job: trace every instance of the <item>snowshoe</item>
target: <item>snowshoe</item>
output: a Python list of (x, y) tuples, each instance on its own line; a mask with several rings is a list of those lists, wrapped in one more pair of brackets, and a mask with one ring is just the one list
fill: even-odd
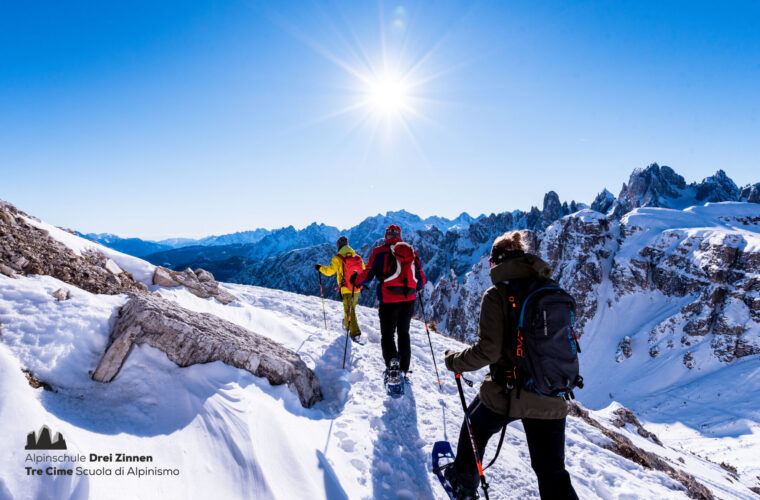
[(399, 361), (395, 358), (391, 360), (390, 365), (386, 370), (384, 374), (384, 383), (387, 392), (391, 397), (398, 398), (404, 394), (404, 386), (402, 376), (399, 367)]
[(456, 500), (453, 489), (444, 476), (444, 471), (448, 468), (453, 468), (454, 455), (450, 443), (447, 441), (440, 441), (433, 444), (432, 461), (433, 471), (436, 475), (445, 491), (451, 500)]
[(455, 457), (450, 444), (448, 441), (440, 441), (433, 444), (432, 459), (433, 471), (436, 475), (445, 491), (451, 500), (474, 500), (479, 498), (478, 490), (470, 490), (460, 485), (456, 479), (456, 471), (453, 464)]

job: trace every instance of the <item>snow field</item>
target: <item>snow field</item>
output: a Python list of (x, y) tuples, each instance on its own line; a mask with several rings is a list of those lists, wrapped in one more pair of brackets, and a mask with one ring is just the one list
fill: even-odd
[[(320, 299), (242, 285), (223, 285), (242, 300), (225, 306), (212, 299), (201, 299), (180, 288), (151, 288), (188, 309), (212, 313), (276, 340), (299, 352), (320, 377), (325, 399), (309, 410), (301, 407), (296, 396), (285, 387), (274, 387), (246, 372), (218, 363), (178, 368), (159, 351), (145, 346), (137, 346), (112, 384), (92, 382), (87, 371), (95, 367), (105, 347), (113, 318), (126, 297), (93, 295), (71, 287), (72, 299), (57, 303), (48, 293), (65, 285), (51, 277), (0, 278), (0, 375), (2, 434), (11, 452), (0, 456), (0, 494), (8, 498), (123, 498), (126, 491), (134, 498), (403, 498), (444, 498), (444, 493), (429, 468), (433, 441), (446, 438), (456, 446), (462, 414), (452, 374), (444, 369), (443, 351), (464, 348), (459, 342), (431, 333), (443, 386), (438, 391), (424, 325), (416, 319), (411, 326), (413, 382), (402, 399), (387, 398), (383, 387), (377, 311), (359, 306), (356, 315), (368, 344), (359, 347), (349, 342), (348, 371), (341, 368), (345, 338), (341, 326), (342, 304), (326, 300), (328, 328), (325, 332)], [(686, 498), (679, 485), (662, 473), (645, 470), (605, 449), (606, 437), (579, 420), (568, 419), (567, 464), (580, 498)], [(180, 469), (180, 475), (134, 479), (99, 476), (36, 481), (23, 475), (25, 434), (45, 424), (66, 437), (70, 452), (95, 453), (125, 452), (154, 455), (155, 466)], [(521, 424), (510, 424), (499, 460), (488, 472), (492, 498), (538, 498)], [(723, 498), (750, 498), (722, 478), (726, 472), (705, 460), (673, 450), (674, 454), (701, 466)], [(30, 388), (21, 372), (23, 366), (55, 387), (55, 393)], [(497, 445), (494, 437), (485, 455), (489, 462)], [(475, 397), (477, 387), (466, 389), (468, 401)], [(486, 371), (468, 375), (478, 382)], [(631, 439), (637, 438), (635, 431), (625, 430)]]

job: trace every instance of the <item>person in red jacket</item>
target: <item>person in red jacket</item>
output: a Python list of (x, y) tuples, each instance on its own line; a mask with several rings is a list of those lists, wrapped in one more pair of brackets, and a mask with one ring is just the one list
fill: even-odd
[[(426, 282), (419, 258), (412, 246), (402, 240), (400, 227), (394, 224), (386, 227), (384, 244), (374, 248), (364, 271), (353, 275), (349, 280), (359, 286), (371, 282), (373, 278), (378, 278), (377, 295), (380, 303), (379, 312), (382, 350), (386, 368), (390, 368), (392, 360), (397, 359), (401, 370), (406, 378), (410, 365), (411, 353), (409, 332), (417, 291), (422, 289)], [(396, 333), (398, 337), (398, 349), (395, 340)]]

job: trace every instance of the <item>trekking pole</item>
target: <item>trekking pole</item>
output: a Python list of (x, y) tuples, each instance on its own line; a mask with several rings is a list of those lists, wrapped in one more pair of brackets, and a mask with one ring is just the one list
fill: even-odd
[(327, 330), (326, 317), (324, 298), (323, 291), (321, 276), (321, 274), (319, 270), (317, 270), (320, 288), (320, 294), (322, 299), (323, 315), (325, 327), (325, 330)]
[(352, 290), (350, 300), (348, 307), (348, 325), (346, 331), (346, 336), (344, 348), (343, 369), (345, 369), (345, 364), (347, 349), (349, 333), (352, 319), (352, 312), (355, 286), (352, 282)]
[[(486, 500), (489, 500), (488, 486), (481, 463), (481, 459), (477, 447), (472, 428), (461, 381), (462, 377), (461, 373), (455, 373), (456, 382), (464, 412), (466, 426), (468, 431), (474, 455), (476, 462), (481, 484)], [(469, 386), (472, 383), (465, 379), (468, 383)]]
[(423, 293), (421, 289), (420, 291), (419, 298), (423, 316), (423, 320), (429, 341), (430, 348), (436, 374), (437, 381), (436, 384), (439, 388), (439, 391), (442, 391), (442, 382), (440, 379), (439, 373), (437, 369), (437, 365), (432, 345), (432, 342), (427, 323), (426, 318), (423, 299), (422, 298)]

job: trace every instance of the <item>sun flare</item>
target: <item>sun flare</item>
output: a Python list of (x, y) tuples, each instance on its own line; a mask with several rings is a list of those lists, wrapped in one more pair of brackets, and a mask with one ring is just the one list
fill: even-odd
[(407, 106), (407, 89), (402, 79), (393, 75), (384, 75), (368, 83), (368, 91), (369, 103), (375, 113), (385, 115), (398, 114)]

